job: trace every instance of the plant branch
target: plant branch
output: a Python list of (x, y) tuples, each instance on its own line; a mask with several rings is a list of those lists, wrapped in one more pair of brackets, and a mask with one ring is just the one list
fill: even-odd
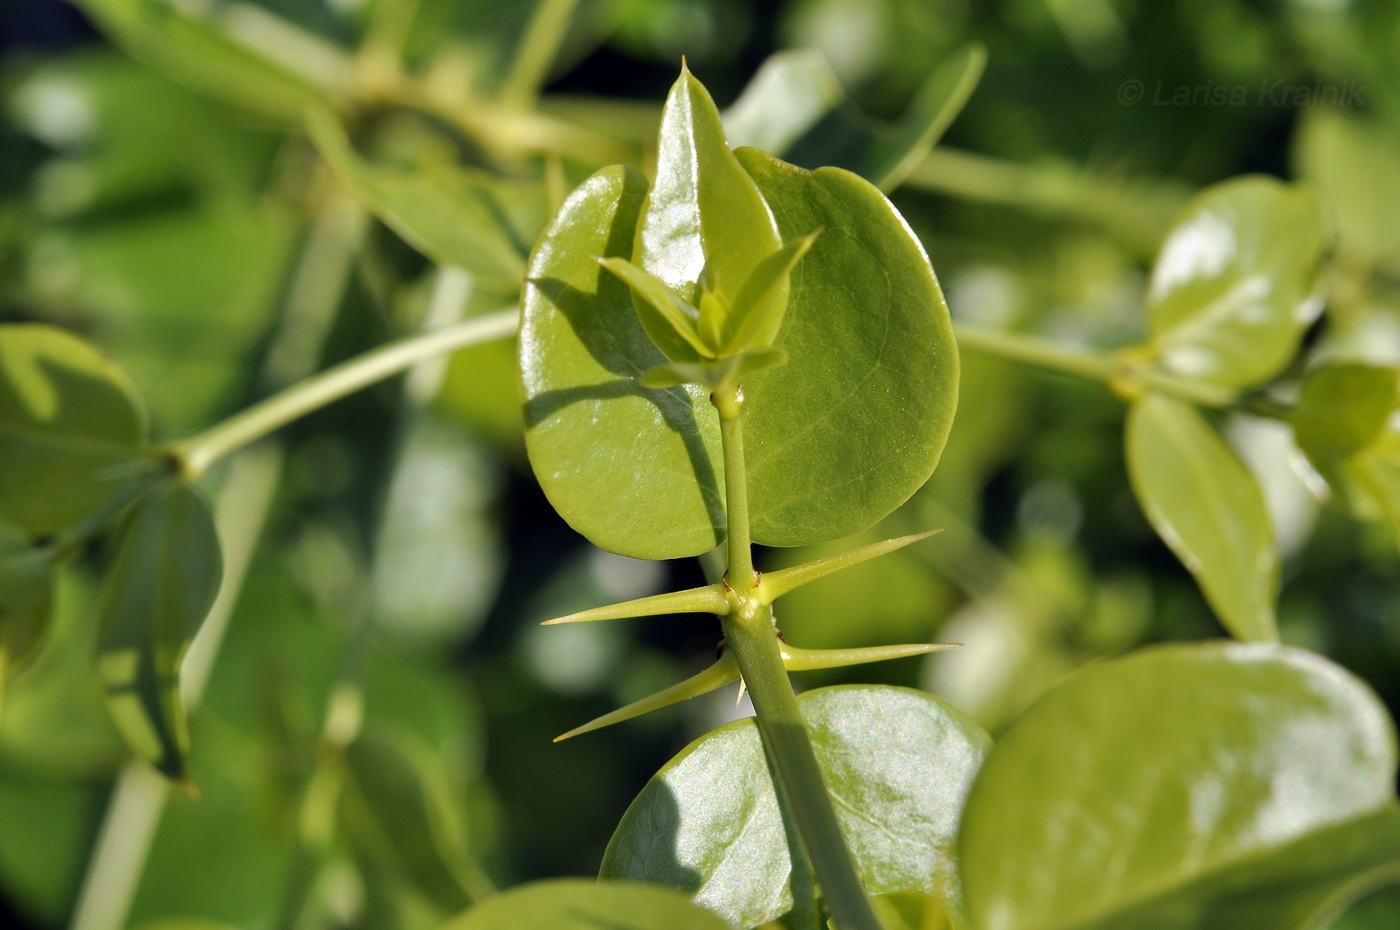
[(363, 388), (408, 369), (419, 362), (471, 345), (509, 336), (518, 329), (518, 311), (507, 310), (387, 344), (297, 383), (195, 436), (169, 444), (167, 449), (190, 480), (196, 480), (222, 457), (265, 436), (283, 426)]
[(579, 0), (541, 0), (529, 22), (501, 91), (501, 99), (507, 103), (524, 109), (532, 106), (547, 78), (566, 34)]
[(1215, 407), (1232, 407), (1240, 399), (1235, 391), (1221, 386), (1182, 378), (1130, 361), (1122, 354), (1113, 355), (1057, 345), (1035, 337), (1018, 334), (957, 327), (955, 331), (959, 349), (1029, 364), (1054, 371), (1071, 374), (1106, 384), (1121, 396), (1130, 397), (1134, 388), (1145, 388), (1200, 405)]
[(867, 898), (839, 824), (785, 668), (770, 607), (760, 600), (757, 576), (752, 564), (741, 414), (742, 389), (731, 383), (719, 387), (711, 397), (720, 414), (724, 458), (727, 512), (726, 549), (728, 557), (727, 579), (733, 609), (721, 619), (726, 642), (732, 651), (753, 702), (760, 732), (777, 778), (776, 788), (785, 799), (836, 924), (843, 930), (880, 930), (880, 925)]

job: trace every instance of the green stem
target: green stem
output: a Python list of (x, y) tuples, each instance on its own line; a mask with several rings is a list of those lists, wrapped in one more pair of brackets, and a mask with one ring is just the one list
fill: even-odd
[(524, 109), (533, 107), (539, 92), (546, 80), (565, 37), (578, 0), (542, 0), (530, 20), (502, 88), (501, 99), (508, 104)]
[(1237, 393), (1224, 387), (1182, 378), (1141, 365), (1129, 364), (1120, 357), (1090, 351), (1059, 346), (1034, 337), (1018, 334), (956, 327), (956, 337), (960, 349), (1033, 365), (1050, 370), (1071, 374), (1106, 384), (1120, 394), (1136, 386), (1171, 395), (1189, 402), (1212, 407), (1232, 407), (1239, 399)]
[(759, 728), (778, 782), (836, 925), (843, 930), (881, 930), (843, 835), (783, 662), (770, 608), (753, 596), (758, 579), (752, 565), (741, 415), (742, 393), (735, 385), (718, 388), (711, 398), (719, 411), (725, 467), (728, 569), (726, 576), (735, 608), (721, 620), (727, 645), (732, 650), (754, 705)]
[(509, 336), (518, 329), (518, 311), (508, 310), (386, 344), (289, 387), (193, 437), (171, 443), (167, 449), (190, 480), (196, 480), (221, 458), (332, 402), (407, 369), (420, 362), (471, 345)]

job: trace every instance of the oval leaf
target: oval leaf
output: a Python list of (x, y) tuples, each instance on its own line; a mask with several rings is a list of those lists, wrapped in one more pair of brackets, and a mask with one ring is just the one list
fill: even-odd
[(1148, 294), (1148, 318), (1152, 346), (1165, 367), (1185, 377), (1233, 387), (1256, 386), (1277, 374), (1291, 359), (1304, 329), (1312, 322), (1321, 306), (1314, 289), (1328, 235), (1320, 200), (1311, 190), (1262, 177), (1247, 177), (1215, 185), (1190, 202), (1162, 246), (1154, 267)]
[[(919, 892), (947, 899), (957, 894), (952, 844), (963, 799), (991, 741), (975, 723), (937, 697), (908, 689), (870, 686), (845, 686), (805, 692), (798, 700), (845, 833), (868, 890), (873, 894)], [(803, 873), (793, 876), (788, 837), (755, 722), (748, 718), (721, 728), (695, 741), (654, 776), (627, 811), (609, 845), (600, 873), (605, 878), (647, 881), (679, 887), (731, 922), (746, 928), (772, 920), (795, 908), (812, 912), (814, 889)]]
[(1370, 445), (1380, 437), (1392, 413), (1400, 402), (1400, 368), (1343, 362), (1321, 366), (1309, 372), (1304, 382), (1302, 394), (1290, 418), (1300, 448), (1316, 463), (1326, 466), (1337, 460), (1346, 458)]
[(188, 737), (184, 706), (179, 691), (178, 668), (217, 591), (222, 571), (220, 546), (209, 510), (194, 489), (174, 480), (159, 484), (134, 504), (117, 537), (115, 558), (109, 570), (98, 607), (99, 667), (113, 721), (132, 750), (174, 780), (184, 780)]
[(638, 884), (572, 879), (561, 879), (523, 885), (491, 898), (445, 925), (444, 930), (520, 930), (524, 928), (547, 928), (551, 930), (658, 930), (733, 930), (726, 923), (673, 890)]
[(0, 523), (7, 523), (33, 536), (52, 534), (80, 521), (137, 476), (146, 429), (144, 413), (134, 389), (124, 372), (89, 344), (61, 330), (42, 325), (22, 324), (0, 327), (0, 462)]
[(1131, 482), (1141, 506), (1154, 527), (1194, 576), (1224, 626), (1237, 638), (1247, 640), (1277, 640), (1275, 601), (1278, 579), (1278, 557), (1262, 492), (1250, 471), (1192, 407), (1161, 396), (1150, 395), (1131, 405), (1126, 424), (1127, 460)]
[(404, 876), (448, 912), (462, 910), (489, 887), (466, 851), (463, 831), (451, 799), (445, 772), (427, 748), (403, 737), (393, 736), (365, 733), (346, 749), (348, 789), (342, 800), (343, 815), (358, 849)]
[[(1393, 808), (1396, 749), (1393, 728), (1374, 694), (1346, 672), (1311, 653), (1265, 644), (1212, 643), (1154, 648), (1083, 671), (1026, 711), (990, 754), (967, 801), (958, 846), (968, 913), (979, 930), (1074, 930), (1281, 927), (1273, 923), (1197, 921), (1200, 916), (1274, 880), (1276, 893), (1332, 859), (1357, 864), (1383, 851), (1396, 826), (1364, 822)], [(1253, 871), (1265, 857), (1278, 855), (1273, 866)]]
[(656, 559), (692, 556), (713, 548), (724, 538), (723, 490), (718, 418), (704, 389), (693, 386), (656, 390), (644, 388), (638, 380), (644, 372), (667, 361), (641, 326), (627, 285), (598, 263), (600, 257), (629, 257), (647, 188), (636, 171), (618, 166), (597, 172), (566, 200), (531, 257), (519, 343), (527, 448), (535, 474), (555, 509), (577, 530), (600, 547), (629, 556)]
[(771, 206), (785, 241), (824, 229), (792, 272), (788, 309), (776, 342), (790, 354), (786, 366), (756, 373), (746, 380), (744, 424), (753, 541), (778, 547), (812, 544), (860, 532), (902, 504), (933, 472), (953, 421), (958, 387), (958, 357), (947, 306), (922, 247), (896, 209), (872, 185), (848, 171), (826, 167), (809, 173), (749, 148), (737, 153)]

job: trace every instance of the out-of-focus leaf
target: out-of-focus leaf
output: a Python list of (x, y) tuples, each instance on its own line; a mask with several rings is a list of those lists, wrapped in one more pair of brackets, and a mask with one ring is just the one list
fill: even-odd
[(371, 210), (414, 246), (438, 263), (463, 268), (492, 289), (514, 292), (520, 286), (529, 250), (544, 222), (546, 195), (542, 183), (509, 182), (464, 168), (440, 166), (410, 170), (391, 169), (367, 163), (351, 147), (342, 127), (328, 110), (314, 110), (309, 117), (310, 132), (319, 149), (360, 196)]
[(1258, 176), (1230, 180), (1204, 191), (1188, 204), (1160, 249), (1147, 294), (1151, 348), (1163, 366), (1181, 376), (1231, 387), (1259, 385), (1278, 373), (1293, 356), (1302, 333), (1321, 308), (1314, 290), (1329, 232), (1320, 200), (1314, 191)]
[(359, 851), (399, 872), (446, 911), (457, 912), (490, 891), (463, 843), (463, 830), (440, 763), (427, 748), (403, 736), (366, 732), (347, 748), (348, 789), (342, 800), (342, 814)]
[(1165, 397), (1150, 395), (1132, 404), (1126, 423), (1126, 452), (1131, 482), (1140, 503), (1157, 532), (1193, 574), (1224, 626), (1237, 638), (1247, 640), (1277, 640), (1275, 604), (1278, 579), (1278, 559), (1271, 525), (1259, 485), (1245, 466), (1193, 407)]
[(84, 341), (59, 329), (35, 324), (0, 326), (0, 462), (0, 520), (32, 536), (51, 534), (77, 523), (139, 475), (146, 428), (144, 413), (126, 373)]
[(52, 562), (49, 554), (32, 546), (23, 533), (0, 523), (0, 707), (3, 707), (4, 690), (9, 677), (25, 668), (34, 658), (48, 628), (52, 610)]
[(377, 629), (402, 642), (416, 646), (444, 648), (463, 641), (478, 627), (495, 594), (501, 570), (500, 538), (490, 511), (495, 501), (497, 478), (481, 450), (459, 431), (430, 416), (420, 416), (408, 426), (383, 509), (372, 580), (372, 593)]
[(723, 127), (731, 146), (749, 146), (781, 156), (813, 126), (843, 101), (844, 94), (838, 80), (823, 55), (814, 49), (796, 49), (777, 52), (768, 58), (750, 80), (741, 95), (723, 114)]
[(194, 490), (172, 479), (153, 488), (135, 504), (118, 534), (116, 555), (108, 575), (98, 609), (99, 639), (99, 667), (113, 719), (132, 750), (173, 780), (184, 780), (188, 735), (184, 706), (179, 691), (178, 668), (216, 593), (222, 571), (220, 545), (209, 510)]
[(786, 51), (770, 57), (724, 117), (732, 145), (757, 147), (807, 168), (834, 166), (849, 169), (887, 192), (896, 188), (930, 151), (967, 102), (980, 79), (987, 55), (982, 45), (971, 44), (951, 54), (933, 68), (903, 117), (895, 125), (878, 125), (843, 103), (843, 92), (822, 54), (813, 50)]
[(1306, 921), (1254, 923), (1230, 919), (1233, 906), (1281, 918), (1289, 901), (1310, 896), (1322, 884), (1394, 860), (1399, 850), (1394, 793), (1396, 750), (1393, 727), (1373, 692), (1341, 669), (1314, 654), (1267, 644), (1213, 643), (1155, 648), (1081, 672), (1028, 709), (989, 755), (966, 802), (958, 844), (968, 915), (980, 930), (1198, 930), (1264, 926), (1286, 930), (1308, 926)]
[(1393, 219), (1400, 211), (1400, 162), (1393, 140), (1386, 137), (1379, 126), (1366, 123), (1337, 109), (1311, 106), (1304, 111), (1299, 131), (1294, 138), (1293, 163), (1299, 175), (1318, 186), (1326, 200), (1340, 233), (1340, 249), (1368, 263), (1393, 269), (1400, 268), (1400, 231)]
[(559, 879), (520, 886), (489, 899), (446, 924), (443, 930), (520, 930), (527, 927), (560, 930), (652, 930), (659, 927), (675, 930), (733, 930), (728, 924), (708, 911), (690, 902), (684, 894), (668, 889), (633, 883), (576, 879)]
[(1302, 394), (1290, 418), (1299, 447), (1314, 461), (1324, 463), (1348, 457), (1374, 442), (1384, 429), (1391, 414), (1400, 402), (1400, 370), (1391, 367), (1349, 363), (1326, 364), (1309, 372), (1304, 382)]
[[(958, 896), (953, 845), (961, 803), (991, 743), (987, 735), (964, 715), (934, 696), (907, 689), (869, 686), (846, 686), (805, 692), (798, 698), (842, 826), (868, 890), (874, 894), (920, 892), (956, 904)], [(682, 888), (707, 907), (739, 926), (749, 927), (813, 905), (815, 890), (805, 876), (792, 874), (788, 836), (755, 723), (750, 718), (720, 728), (695, 741), (654, 776), (624, 816), (607, 850), (600, 874), (605, 878), (654, 882)]]
[(258, 8), (249, 16), (246, 7), (221, 22), (196, 16), (178, 5), (150, 0), (80, 0), (81, 7), (131, 55), (197, 90), (225, 100), (251, 112), (285, 122), (298, 121), (307, 105), (340, 101), (347, 93), (350, 81), (349, 57)]
[(91, 838), (91, 815), (104, 792), (101, 786), (82, 781), (41, 779), (11, 771), (0, 778), (0, 821), (6, 825), (0, 832), (0, 877), (9, 903), (25, 918), (36, 924), (58, 926), (68, 919), (74, 894), (86, 864)]

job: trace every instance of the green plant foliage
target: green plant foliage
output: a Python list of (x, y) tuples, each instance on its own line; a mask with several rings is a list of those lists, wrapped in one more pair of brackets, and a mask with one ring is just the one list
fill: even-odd
[[(868, 890), (875, 895), (918, 891), (957, 906), (956, 866), (952, 848), (962, 800), (990, 746), (990, 738), (968, 718), (936, 697), (907, 689), (870, 686), (846, 686), (805, 692), (798, 699), (849, 843)], [(803, 868), (794, 873), (790, 851), (791, 837), (771, 781), (757, 727), (751, 719), (721, 727), (691, 744), (654, 776), (624, 816), (607, 850), (600, 873), (604, 878), (657, 882), (690, 891), (696, 900), (737, 925), (751, 927), (790, 912), (815, 913), (815, 890)]]
[(965, 105), (980, 80), (986, 61), (986, 50), (973, 43), (954, 52), (933, 68), (903, 117), (895, 125), (879, 125), (844, 103), (841, 86), (822, 55), (812, 50), (783, 51), (769, 58), (725, 116), (725, 128), (733, 145), (759, 148), (782, 156), (802, 167), (836, 166), (853, 171), (887, 192), (898, 187), (935, 145)]
[(1157, 531), (1196, 578), (1222, 623), (1237, 638), (1248, 640), (1277, 640), (1275, 605), (1279, 563), (1272, 528), (1260, 487), (1248, 469), (1192, 406), (1160, 396), (1148, 396), (1131, 405), (1126, 426), (1126, 443), (1129, 472), (1137, 498)]
[(82, 520), (139, 475), (146, 428), (144, 413), (130, 382), (121, 369), (82, 340), (63, 331), (43, 325), (20, 324), (0, 327), (0, 458), (6, 465), (0, 472), (0, 520), (32, 536), (50, 535)]
[(519, 342), (527, 445), (533, 469), (550, 501), (572, 526), (600, 547), (634, 557), (667, 558), (707, 552), (723, 538), (723, 484), (714, 463), (719, 460), (718, 423), (702, 390), (693, 386), (660, 391), (644, 389), (636, 379), (646, 370), (667, 360), (641, 327), (627, 286), (597, 263), (597, 257), (631, 257), (634, 233), (646, 191), (645, 181), (631, 169), (606, 168), (584, 183), (562, 206), (531, 259)]
[(461, 911), (487, 889), (464, 845), (462, 826), (453, 807), (443, 768), (429, 751), (404, 735), (372, 732), (360, 736), (346, 751), (348, 789), (342, 800), (342, 810), (356, 847), (366, 855), (405, 877), (447, 912)]
[(524, 927), (547, 927), (552, 930), (647, 930), (663, 927), (673, 930), (731, 930), (729, 925), (709, 912), (691, 903), (685, 895), (675, 891), (641, 884), (573, 879), (562, 879), (524, 885), (492, 898), (445, 925), (445, 930), (517, 930)]
[(0, 707), (3, 707), (4, 687), (9, 677), (25, 668), (36, 657), (51, 618), (53, 580), (50, 554), (32, 547), (23, 534), (13, 528), (0, 525)]
[(1400, 370), (1391, 367), (1342, 362), (1323, 365), (1309, 372), (1304, 382), (1301, 396), (1290, 418), (1299, 447), (1317, 464), (1325, 467), (1361, 451), (1379, 438), (1391, 414), (1400, 402)]
[(1339, 248), (1357, 260), (1384, 268), (1400, 268), (1400, 233), (1393, 219), (1400, 207), (1400, 161), (1393, 144), (1380, 127), (1335, 109), (1309, 108), (1294, 139), (1293, 161), (1299, 174), (1317, 186), (1327, 200), (1340, 236)]
[(842, 169), (822, 169), (809, 173), (749, 148), (738, 154), (772, 208), (784, 239), (824, 229), (793, 273), (789, 309), (776, 343), (790, 354), (786, 366), (757, 373), (746, 384), (745, 436), (753, 539), (764, 545), (793, 546), (821, 542), (863, 530), (905, 501), (932, 474), (951, 426), (958, 387), (958, 358), (946, 305), (923, 250), (894, 207), (867, 182)]
[(208, 507), (194, 490), (173, 479), (159, 484), (139, 499), (126, 518), (117, 537), (116, 554), (106, 580), (97, 612), (99, 629), (99, 667), (112, 717), (131, 749), (173, 780), (184, 780), (188, 736), (184, 705), (179, 690), (179, 666), (217, 591), (223, 567), (219, 542)]
[(1214, 186), (1190, 201), (1163, 244), (1155, 264), (1148, 294), (1148, 318), (1152, 339), (1149, 347), (1165, 367), (1182, 376), (1230, 387), (1254, 386), (1277, 374), (1293, 356), (1302, 333), (1321, 307), (1314, 290), (1329, 232), (1320, 199), (1309, 188), (1291, 187), (1265, 177), (1245, 177)]
[[(264, 55), (231, 37), (229, 29), (157, 0), (81, 0), (80, 6), (132, 55), (185, 84), (260, 115), (286, 122), (297, 122), (308, 105), (339, 100), (349, 76), (347, 62), (340, 60), (334, 49), (303, 36), (299, 47), (281, 49), (282, 56)], [(319, 70), (322, 81), (291, 67), (299, 58), (303, 64), (310, 58), (330, 62)], [(312, 56), (307, 56), (307, 43), (314, 45)], [(274, 51), (265, 45), (262, 52)]]
[(405, 171), (370, 164), (357, 155), (335, 117), (328, 110), (316, 109), (309, 116), (309, 129), (320, 151), (373, 212), (408, 241), (439, 264), (460, 267), (472, 273), (483, 286), (512, 293), (518, 289), (530, 248), (543, 226), (547, 213), (543, 184), (508, 181), (465, 168), (443, 166)]
[(1225, 920), (1235, 906), (1282, 917), (1290, 896), (1309, 897), (1320, 886), (1395, 860), (1399, 851), (1395, 802), (1396, 739), (1387, 715), (1368, 689), (1337, 667), (1309, 653), (1271, 645), (1214, 643), (1153, 648), (1085, 671), (1054, 690), (1026, 712), (990, 753), (966, 803), (958, 845), (968, 912), (979, 930), (1150, 928), (1303, 927), (1307, 922), (1251, 923)]

